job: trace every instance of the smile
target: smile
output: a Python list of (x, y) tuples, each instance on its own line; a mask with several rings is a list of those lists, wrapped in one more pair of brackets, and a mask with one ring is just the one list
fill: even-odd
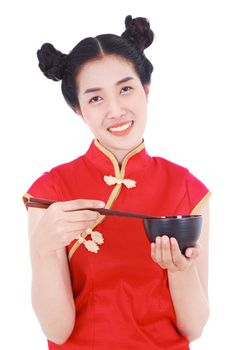
[(133, 122), (134, 121), (129, 121), (131, 122), (128, 122), (124, 124), (115, 125), (115, 126), (108, 128), (109, 131), (113, 133), (116, 132), (120, 132), (124, 131), (128, 129), (132, 126)]

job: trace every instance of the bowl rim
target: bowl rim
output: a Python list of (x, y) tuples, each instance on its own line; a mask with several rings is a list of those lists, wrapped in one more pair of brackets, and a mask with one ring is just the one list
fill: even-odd
[(143, 220), (150, 221), (155, 221), (159, 220), (159, 219), (164, 221), (173, 220), (186, 220), (197, 219), (201, 219), (202, 217), (202, 215), (198, 214), (191, 215), (191, 214), (189, 215), (182, 215), (164, 216), (158, 216), (153, 218), (153, 217), (146, 218)]

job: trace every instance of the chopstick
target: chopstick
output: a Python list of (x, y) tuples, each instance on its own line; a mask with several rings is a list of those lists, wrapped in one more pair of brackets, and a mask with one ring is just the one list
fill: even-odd
[(44, 199), (42, 198), (30, 197), (26, 203), (26, 207), (30, 207), (39, 208), (47, 209), (50, 205), (56, 202), (57, 201)]
[[(164, 217), (160, 217), (152, 216), (141, 214), (129, 212), (125, 212), (114, 210), (103, 208), (83, 208), (83, 210), (88, 210), (95, 211), (101, 214), (101, 215), (116, 216), (126, 217), (146, 219), (153, 218), (166, 218)], [(56, 202), (56, 201), (40, 198), (30, 197), (28, 201), (26, 203), (26, 207), (30, 207), (46, 209), (47, 208), (52, 204)], [(82, 209), (78, 209), (76, 210), (80, 210)]]
[[(102, 215), (115, 216), (128, 217), (142, 219), (177, 219), (188, 217), (193, 218), (201, 215), (193, 215), (165, 216), (156, 216), (141, 214), (137, 213), (120, 211), (103, 208), (84, 208), (82, 209), (76, 209), (79, 210), (87, 210), (96, 211)], [(26, 203), (26, 207), (30, 207), (46, 209), (52, 204), (58, 201), (53, 200), (49, 200), (42, 198), (30, 197)]]

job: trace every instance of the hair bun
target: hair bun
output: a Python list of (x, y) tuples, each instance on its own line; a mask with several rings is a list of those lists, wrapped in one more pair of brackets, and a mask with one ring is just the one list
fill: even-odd
[(126, 29), (122, 34), (121, 36), (128, 40), (130, 42), (142, 53), (143, 53), (146, 48), (150, 46), (153, 41), (154, 37), (154, 34), (150, 27), (150, 24), (147, 18), (139, 17), (133, 19), (131, 15), (128, 15), (125, 19), (125, 25)]
[(39, 62), (39, 67), (46, 77), (55, 81), (58, 81), (63, 79), (64, 73), (66, 67), (67, 61), (67, 55), (55, 49), (53, 45), (49, 43), (46, 43), (42, 45), (42, 47), (37, 51), (37, 55)]

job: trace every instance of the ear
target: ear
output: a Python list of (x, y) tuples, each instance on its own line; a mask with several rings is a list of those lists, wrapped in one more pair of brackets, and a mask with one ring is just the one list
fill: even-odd
[(85, 123), (85, 120), (81, 111), (80, 106), (78, 108), (77, 106), (74, 110), (77, 115), (82, 118), (82, 119)]
[(82, 115), (81, 110), (79, 105), (78, 108), (77, 106), (74, 110), (75, 113), (82, 117)]
[(145, 85), (144, 86), (145, 93), (146, 95), (147, 100), (149, 95), (150, 89), (150, 84), (152, 83), (149, 83)]

